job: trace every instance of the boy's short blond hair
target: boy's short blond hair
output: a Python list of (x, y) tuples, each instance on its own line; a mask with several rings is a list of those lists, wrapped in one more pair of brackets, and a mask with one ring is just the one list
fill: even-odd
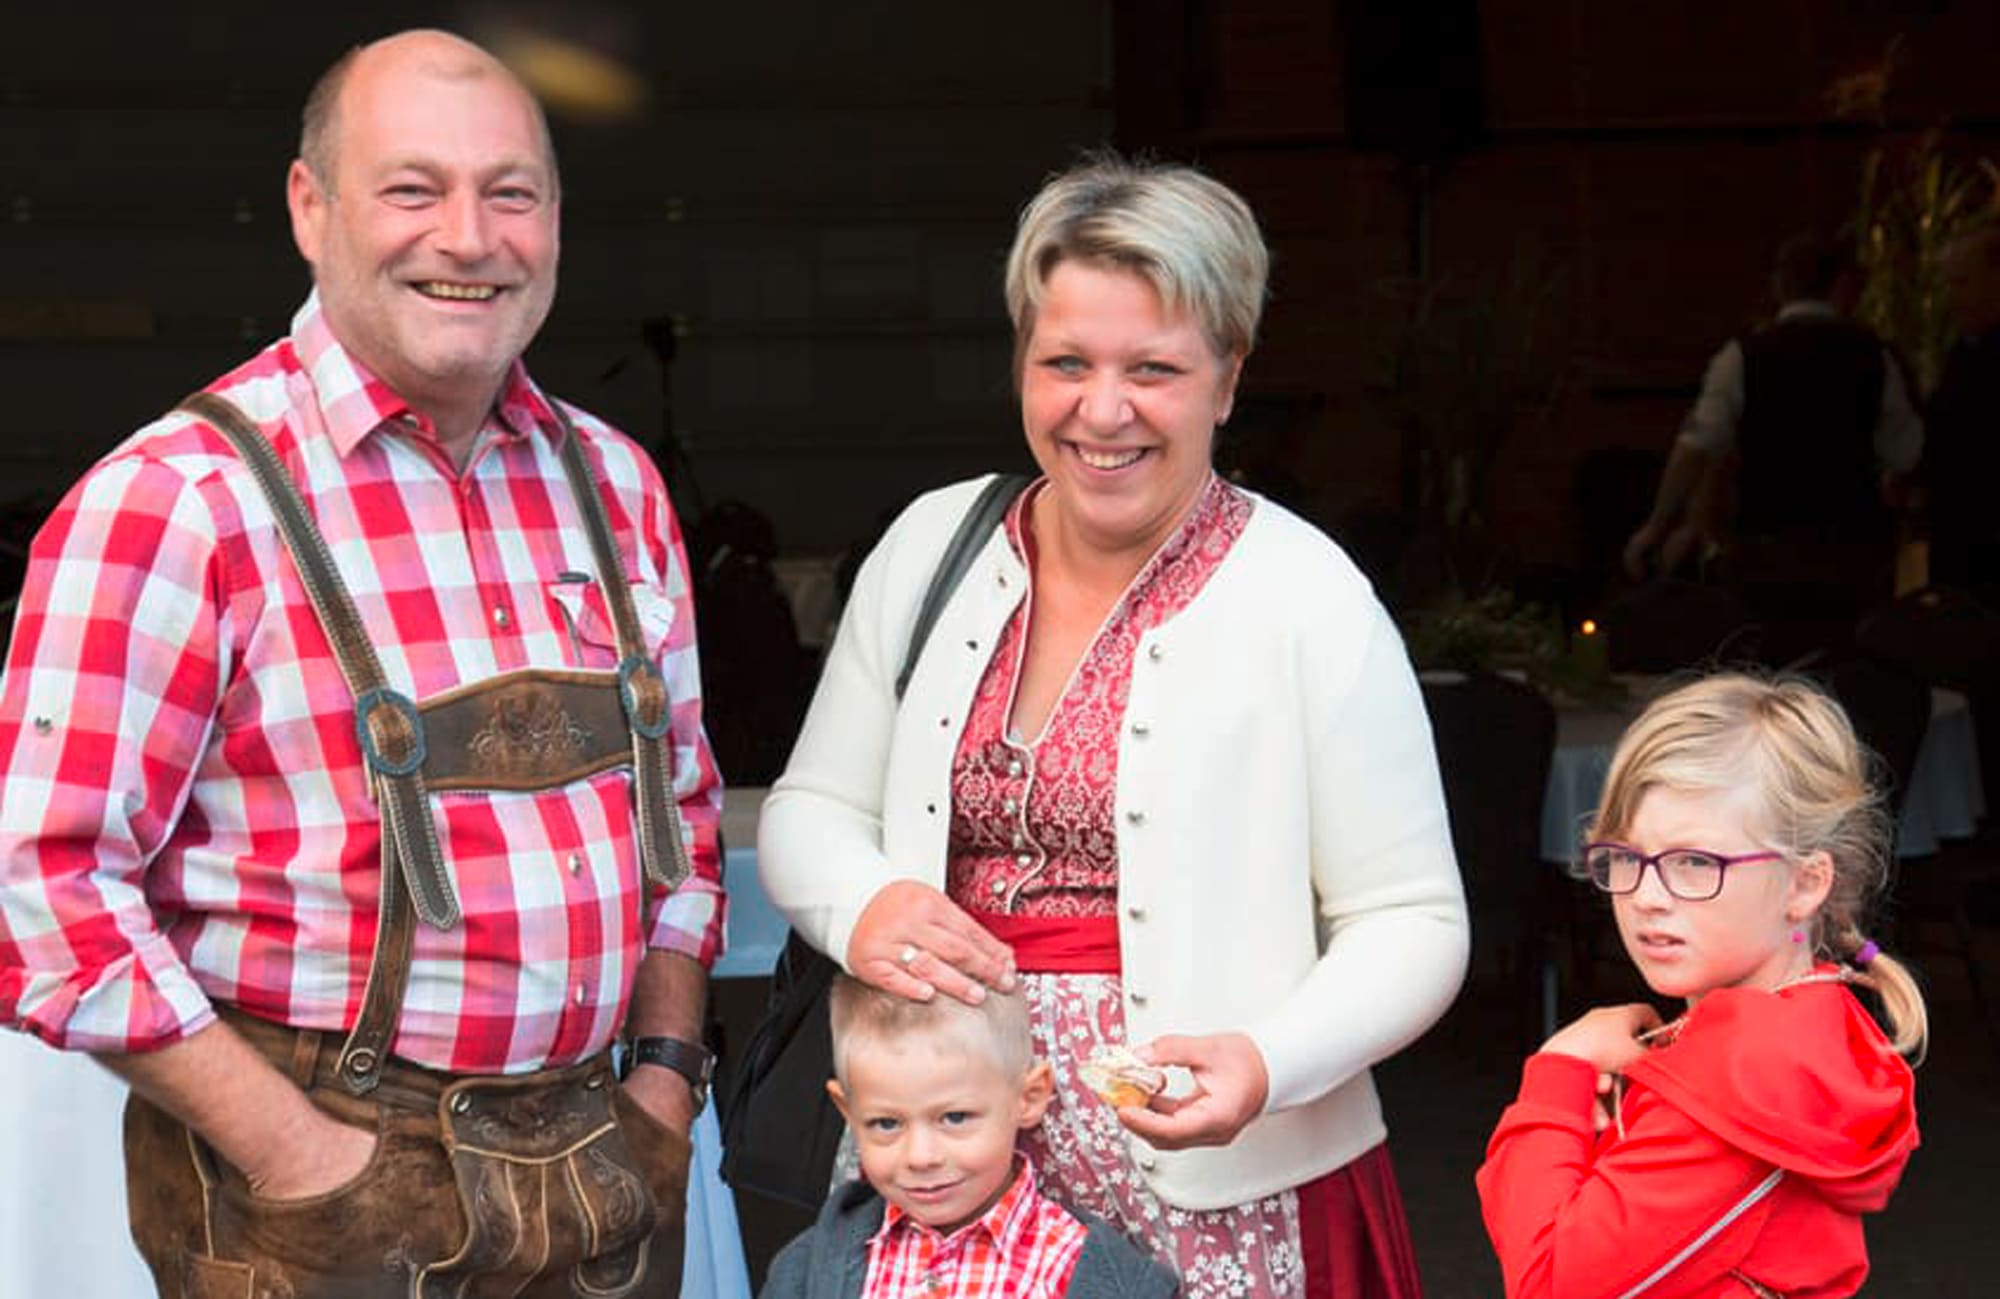
[(846, 1085), (848, 1056), (857, 1044), (923, 1039), (943, 1048), (952, 1048), (985, 1057), (1010, 1079), (1025, 1074), (1034, 1060), (1028, 1009), (1021, 993), (1003, 993), (990, 989), (981, 1004), (974, 1007), (942, 993), (925, 1002), (916, 1001), (867, 985), (847, 974), (839, 972), (832, 983), (829, 998), (835, 1076)]

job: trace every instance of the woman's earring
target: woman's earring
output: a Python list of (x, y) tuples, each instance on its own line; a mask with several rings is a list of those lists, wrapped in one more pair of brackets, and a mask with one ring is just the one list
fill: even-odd
[(1803, 943), (1805, 939), (1805, 934), (1802, 928), (1795, 925), (1792, 929), (1790, 935), (1791, 941), (1795, 944)]

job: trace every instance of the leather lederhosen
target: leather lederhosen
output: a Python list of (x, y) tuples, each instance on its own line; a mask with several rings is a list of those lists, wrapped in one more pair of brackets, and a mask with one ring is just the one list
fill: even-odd
[(226, 399), (202, 392), (182, 404), (225, 435), (258, 479), (355, 700), (357, 733), (382, 821), (381, 913), (361, 1010), (344, 1043), (223, 1009), (223, 1017), (335, 1119), (376, 1131), (376, 1157), (350, 1184), (302, 1201), (264, 1201), (193, 1132), (135, 1093), (125, 1119), (132, 1230), (164, 1296), (314, 1299), (480, 1295), (579, 1296), (674, 1295), (678, 1283), (688, 1144), (622, 1097), (604, 1054), (571, 1067), (483, 1078), (428, 1070), (389, 1056), (409, 971), (415, 922), (447, 930), (460, 921), (456, 889), (430, 817), (430, 791), (550, 789), (616, 766), (632, 767), (642, 878), (637, 890), (642, 935), (650, 885), (674, 889), (690, 870), (671, 784), (667, 686), (646, 647), (603, 506), (575, 430), (561, 409), (563, 470), (578, 504), (618, 636), (617, 672), (526, 669), (415, 701), (392, 690), (304, 502), (263, 433)]

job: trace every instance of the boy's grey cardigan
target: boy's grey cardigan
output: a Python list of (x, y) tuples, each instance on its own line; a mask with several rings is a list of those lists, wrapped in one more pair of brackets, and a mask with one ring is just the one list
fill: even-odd
[[(827, 1200), (815, 1225), (790, 1242), (773, 1261), (758, 1299), (860, 1299), (868, 1257), (867, 1242), (881, 1226), (886, 1208), (878, 1193), (863, 1178), (841, 1185)], [(1088, 1215), (1080, 1216), (1089, 1232), (1066, 1293), (1067, 1299), (1170, 1299), (1180, 1293), (1178, 1278), (1170, 1269), (1146, 1256), (1106, 1222)]]

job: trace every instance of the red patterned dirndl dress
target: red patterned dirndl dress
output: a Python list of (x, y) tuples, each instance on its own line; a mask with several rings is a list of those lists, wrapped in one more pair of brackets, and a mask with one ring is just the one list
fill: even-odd
[[(1022, 1137), (1053, 1199), (1111, 1222), (1181, 1273), (1189, 1299), (1419, 1299), (1420, 1287), (1401, 1201), (1384, 1145), (1309, 1183), (1254, 1202), (1214, 1211), (1185, 1210), (1158, 1200), (1135, 1167), (1116, 1115), (1079, 1080), (1076, 1067), (1101, 1044), (1125, 1042), (1115, 906), (1118, 868), (1113, 814), (1119, 736), (1139, 637), (1184, 610), (1214, 572), (1250, 520), (1254, 500), (1213, 477), (1195, 509), (1136, 576), (1081, 659), (1039, 737), (1020, 737), (1009, 727), (1033, 606), (1033, 587), (995, 646), (954, 759), (947, 893), (1016, 949), (1039, 1052), (1052, 1065), (1057, 1093), (1042, 1124)], [(1033, 573), (1033, 542), (1023, 523), (1040, 483), (1017, 501), (1006, 522), (1009, 539)]]

